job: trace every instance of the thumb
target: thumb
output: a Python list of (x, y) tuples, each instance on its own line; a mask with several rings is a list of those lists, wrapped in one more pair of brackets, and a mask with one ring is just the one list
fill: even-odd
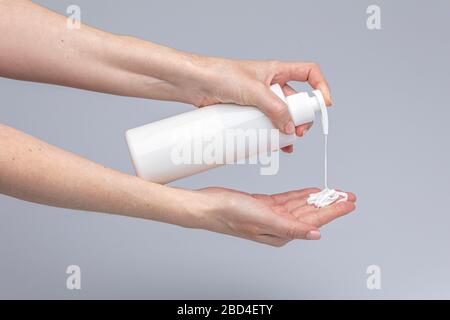
[(295, 126), (292, 120), (288, 107), (285, 102), (278, 97), (275, 93), (271, 91), (269, 87), (262, 85), (255, 93), (254, 100), (251, 105), (253, 105), (257, 107), (269, 117), (276, 128), (277, 128), (282, 132), (286, 134), (295, 134)]

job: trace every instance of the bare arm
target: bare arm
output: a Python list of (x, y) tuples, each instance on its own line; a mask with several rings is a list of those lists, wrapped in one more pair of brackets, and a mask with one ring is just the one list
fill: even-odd
[(200, 197), (194, 192), (186, 190), (172, 188), (148, 182), (137, 177), (128, 175), (92, 162), (71, 153), (50, 145), (31, 136), (4, 125), (0, 125), (0, 192), (20, 199), (54, 206), (91, 211), (106, 212), (161, 221), (186, 226), (194, 226), (198, 223), (196, 219), (200, 211), (200, 206), (191, 213), (190, 209), (194, 209), (191, 202), (199, 203)]
[[(307, 81), (315, 88), (321, 89), (328, 103), (331, 103), (327, 84), (317, 65), (311, 63), (267, 61), (237, 61), (193, 55), (130, 37), (113, 35), (84, 25), (78, 30), (67, 29), (64, 17), (25, 0), (0, 0), (0, 75), (16, 79), (43, 82), (129, 96), (180, 101), (200, 106), (223, 102), (257, 106), (269, 116), (280, 130), (290, 133), (287, 128), (291, 121), (286, 105), (267, 88), (272, 82), (280, 83), (288, 95), (294, 91), (286, 83), (291, 80)], [(349, 201), (318, 210), (306, 204), (305, 196), (316, 190), (309, 189), (269, 196), (257, 196), (231, 190), (217, 188), (194, 191), (172, 188), (152, 183), (104, 167), (45, 143), (5, 125), (0, 125), (0, 193), (26, 200), (49, 205), (82, 210), (106, 212), (166, 222), (186, 227), (201, 228), (279, 246), (293, 239), (307, 239), (316, 240), (320, 238), (318, 227), (354, 209), (354, 195)], [(303, 135), (309, 124), (295, 128), (298, 135)]]
[[(321, 90), (328, 105), (332, 103), (326, 80), (316, 64), (308, 62), (245, 61), (208, 57), (187, 53), (131, 37), (111, 34), (82, 24), (80, 29), (67, 29), (65, 17), (26, 0), (0, 0), (0, 76), (23, 80), (49, 83), (127, 96), (178, 101), (200, 106), (224, 102), (256, 106), (268, 115), (280, 130), (287, 133), (294, 133), (295, 129), (286, 105), (268, 88), (271, 83), (278, 83), (285, 87), (285, 91), (289, 93), (294, 91), (287, 85), (287, 81), (308, 81), (312, 87)], [(310, 124), (297, 127), (296, 134), (302, 136)]]
[(280, 246), (294, 239), (319, 240), (320, 236), (319, 227), (354, 210), (355, 195), (350, 194), (349, 200), (326, 208), (318, 209), (306, 204), (307, 196), (318, 189), (307, 189), (272, 195), (251, 195), (246, 193), (220, 188), (212, 188), (196, 191), (173, 188), (145, 181), (137, 177), (124, 174), (97, 164), (43, 142), (26, 134), (4, 125), (0, 125), (0, 193), (21, 199), (48, 205), (83, 210), (111, 213), (165, 222), (191, 228), (199, 228), (244, 238), (276, 246)]
[(16, 79), (55, 84), (121, 95), (158, 99), (176, 99), (180, 88), (175, 88), (178, 80), (187, 81), (188, 75), (199, 72), (200, 68), (194, 67), (194, 56), (169, 48), (127, 36), (120, 36), (98, 30), (83, 24), (80, 29), (67, 29), (65, 17), (26, 0), (0, 0), (0, 75)]

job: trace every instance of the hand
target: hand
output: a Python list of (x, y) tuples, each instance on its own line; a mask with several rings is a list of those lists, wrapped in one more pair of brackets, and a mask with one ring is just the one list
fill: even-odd
[[(127, 36), (118, 36), (83, 25), (81, 29), (74, 32), (65, 27), (67, 18), (50, 11), (30, 1), (0, 1), (0, 51), (2, 55), (0, 62), (0, 75), (16, 79), (49, 83), (127, 96), (185, 102), (199, 107), (219, 103), (230, 103), (255, 106), (261, 109), (281, 132), (302, 136), (312, 124), (306, 124), (295, 128), (285, 103), (269, 89), (270, 84), (279, 83), (287, 95), (296, 92), (286, 84), (290, 81), (307, 81), (314, 89), (320, 89), (328, 106), (332, 104), (327, 83), (317, 64), (305, 62), (255, 61), (233, 60), (201, 56), (184, 52)], [(292, 153), (292, 145), (282, 149)], [(36, 27), (41, 31), (40, 36), (36, 37)], [(17, 56), (22, 57), (18, 64)]]
[[(308, 81), (313, 88), (321, 90), (328, 107), (332, 103), (327, 83), (317, 64), (306, 62), (255, 61), (242, 61), (203, 57), (193, 57), (202, 70), (207, 70), (198, 74), (199, 81), (189, 81), (190, 85), (194, 83), (195, 87), (183, 90), (186, 94), (186, 101), (199, 107), (219, 103), (233, 103), (241, 105), (249, 105), (258, 107), (268, 116), (279, 130), (287, 134), (295, 133), (299, 136), (303, 136), (313, 123), (304, 124), (295, 128), (286, 104), (269, 89), (270, 84), (280, 83), (286, 96), (297, 92), (286, 83), (290, 81)], [(282, 149), (289, 153), (293, 151), (293, 146), (288, 146)], [(181, 83), (181, 87), (186, 86)]]
[(356, 196), (349, 192), (349, 200), (335, 203), (328, 207), (319, 209), (306, 203), (309, 194), (320, 191), (317, 187), (293, 191), (272, 195), (262, 195), (258, 194), (252, 195), (243, 192), (222, 188), (207, 188), (198, 191), (209, 197), (214, 209), (202, 215), (200, 228), (231, 235), (275, 246), (282, 246), (294, 239), (319, 240), (321, 236), (319, 228), (337, 218), (349, 213), (355, 209)]

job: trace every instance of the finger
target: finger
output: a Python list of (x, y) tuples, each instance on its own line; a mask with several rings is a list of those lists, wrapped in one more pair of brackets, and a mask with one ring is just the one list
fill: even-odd
[[(295, 131), (297, 136), (300, 137), (304, 136), (309, 129), (311, 128), (313, 123), (311, 121), (310, 123), (299, 125), (301, 126), (297, 126)], [(287, 96), (297, 93), (297, 91), (287, 84), (285, 84), (282, 88), (284, 94)]]
[(260, 90), (256, 93), (254, 104), (270, 118), (276, 128), (277, 128), (282, 132), (289, 135), (295, 133), (295, 127), (288, 109), (287, 105), (273, 92), (266, 86), (262, 86)]
[(282, 86), (282, 90), (285, 96), (287, 96), (297, 93), (297, 91), (289, 85), (287, 84), (286, 84)]
[[(307, 203), (307, 196), (299, 199), (293, 199), (286, 201), (283, 205), (285, 210), (286, 210), (292, 215), (297, 218), (307, 215), (311, 213), (315, 213), (319, 210), (313, 205)], [(350, 192), (345, 192), (348, 196), (347, 201), (352, 202), (356, 202), (356, 196)], [(315, 216), (314, 219), (305, 221), (306, 222), (314, 225), (317, 220)], [(345, 191), (337, 190), (343, 192)]]
[(355, 209), (355, 204), (351, 201), (344, 201), (340, 202), (337, 202), (327, 207), (319, 208), (314, 208), (307, 213), (301, 216), (302, 221), (304, 221), (308, 223), (313, 224), (318, 227), (320, 227), (334, 220), (351, 212)]
[(287, 153), (289, 153), (289, 154), (293, 152), (293, 145), (290, 145), (286, 146), (280, 149), (284, 152)]
[[(284, 95), (287, 96), (297, 93), (295, 89), (293, 89), (290, 85), (286, 84), (283, 87), (282, 85), (282, 90)], [(292, 153), (293, 151), (293, 145), (291, 145), (281, 148), (281, 150), (287, 153)], [(300, 127), (296, 127), (296, 133), (298, 132), (298, 128)], [(304, 128), (300, 131), (302, 132), (306, 129)]]
[(299, 81), (303, 82), (307, 81), (311, 86), (312, 88), (320, 90), (323, 94), (326, 105), (329, 106), (332, 104), (332, 101), (328, 84), (324, 76), (319, 67), (316, 63), (294, 62), (282, 62), (280, 65), (287, 77), (286, 81)]
[(337, 191), (344, 192), (348, 195), (348, 201), (355, 202), (356, 202), (357, 198), (355, 194), (351, 192), (343, 191), (339, 189), (336, 189)]
[(291, 214), (296, 213), (299, 209), (303, 207), (308, 206), (307, 199), (309, 197), (303, 197), (301, 198), (295, 198), (287, 201), (283, 204), (280, 206), (283, 206), (287, 212), (288, 212)]
[(306, 189), (295, 190), (282, 193), (276, 194), (272, 196), (277, 204), (283, 204), (287, 201), (293, 199), (304, 198), (308, 198), (309, 194), (318, 192), (321, 190), (318, 188), (304, 188)]
[(310, 123), (304, 124), (296, 127), (296, 135), (299, 137), (303, 137), (312, 126), (313, 123), (311, 121)]

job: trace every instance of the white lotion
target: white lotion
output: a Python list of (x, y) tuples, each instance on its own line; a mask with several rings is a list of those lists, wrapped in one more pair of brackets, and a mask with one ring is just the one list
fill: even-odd
[[(126, 139), (134, 167), (138, 176), (149, 181), (160, 183), (166, 183), (204, 171), (221, 165), (224, 163), (207, 163), (203, 161), (191, 163), (175, 163), (173, 156), (174, 148), (186, 147), (186, 150), (197, 143), (208, 139), (205, 135), (221, 134), (230, 129), (245, 130), (249, 129), (270, 131), (274, 126), (268, 117), (256, 107), (246, 106), (239, 106), (232, 104), (218, 104), (197, 109), (126, 131)], [(323, 110), (327, 110), (320, 90), (314, 90), (312, 98), (305, 91), (285, 97), (279, 84), (271, 85), (271, 90), (288, 105), (289, 111), (296, 126), (314, 121), (316, 112), (321, 112), (324, 131), (328, 129), (328, 123), (324, 121)], [(287, 135), (280, 133), (278, 148), (293, 144), (296, 138), (295, 134)], [(254, 156), (247, 150), (241, 150), (237, 149), (234, 153), (243, 154), (247, 157)], [(238, 158), (236, 154), (224, 154), (225, 159)], [(270, 134), (268, 134), (266, 146), (274, 151), (270, 145)], [(207, 146), (199, 145), (201, 155)], [(174, 137), (174, 131), (182, 134)], [(258, 153), (266, 152), (263, 147)], [(241, 148), (247, 149), (245, 143)]]
[(333, 203), (337, 200), (339, 199), (338, 203), (339, 202), (348, 200), (348, 196), (347, 193), (341, 192), (334, 189), (330, 189), (326, 188), (319, 192), (310, 194), (307, 200), (307, 204), (312, 204), (319, 208), (325, 207)]
[[(322, 125), (324, 137), (324, 189), (319, 192), (310, 194), (307, 200), (307, 204), (312, 204), (319, 208), (325, 207), (333, 203), (338, 200), (338, 202), (344, 201), (348, 200), (348, 196), (346, 193), (338, 191), (334, 189), (328, 189), (328, 151), (327, 153), (328, 146), (328, 116), (326, 108), (321, 110), (322, 120)], [(322, 100), (321, 106), (326, 106)]]

